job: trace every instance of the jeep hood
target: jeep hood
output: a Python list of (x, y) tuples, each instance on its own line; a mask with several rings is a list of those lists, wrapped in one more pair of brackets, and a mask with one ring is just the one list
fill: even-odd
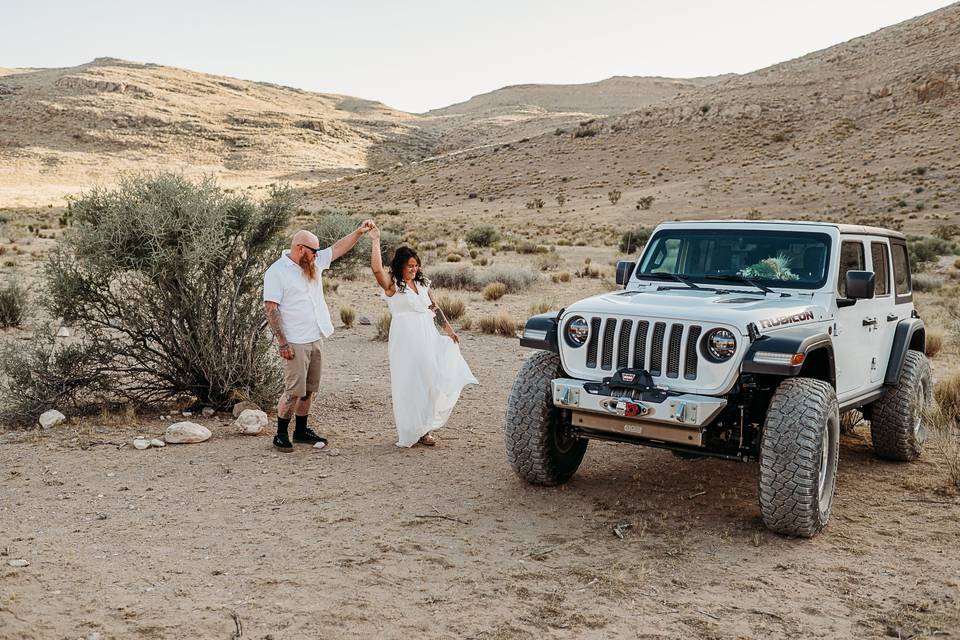
[(796, 326), (826, 320), (825, 310), (817, 305), (813, 298), (806, 294), (793, 294), (789, 297), (780, 297), (779, 293), (763, 295), (752, 291), (734, 290), (719, 294), (711, 290), (678, 289), (662, 291), (652, 288), (616, 291), (587, 298), (567, 307), (563, 314), (565, 318), (574, 314), (628, 317), (685, 321), (709, 324), (714, 323), (736, 327), (742, 335), (747, 335), (747, 325), (753, 321), (763, 334), (784, 326)]

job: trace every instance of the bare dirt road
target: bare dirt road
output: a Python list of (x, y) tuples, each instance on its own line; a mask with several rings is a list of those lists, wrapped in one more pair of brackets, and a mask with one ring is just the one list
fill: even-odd
[[(573, 482), (557, 490), (525, 486), (504, 461), (502, 417), (513, 376), (526, 354), (514, 340), (465, 334), (463, 350), (482, 386), (467, 389), (437, 448), (394, 448), (385, 344), (371, 341), (373, 326), (339, 331), (328, 343), (323, 390), (314, 416), (332, 441), (327, 454), (304, 446), (291, 455), (275, 455), (268, 436), (235, 436), (228, 416), (200, 420), (215, 432), (211, 442), (140, 451), (115, 447), (139, 433), (161, 434), (165, 425), (156, 416), (125, 422), (115, 418), (3, 436), (0, 445), (0, 638), (758, 638), (960, 637), (960, 498), (937, 490), (945, 483), (932, 455), (910, 466), (881, 462), (871, 455), (867, 436), (845, 439), (833, 519), (823, 534), (812, 540), (785, 539), (765, 531), (758, 517), (755, 465), (675, 459), (669, 452), (594, 442)], [(17, 569), (8, 563), (19, 558), (31, 564)]]

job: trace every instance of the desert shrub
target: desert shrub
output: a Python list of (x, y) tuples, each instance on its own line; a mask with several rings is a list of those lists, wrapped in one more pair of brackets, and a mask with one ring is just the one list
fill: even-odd
[(478, 278), (476, 272), (472, 269), (466, 266), (460, 266), (456, 267), (438, 267), (430, 270), (429, 275), (431, 286), (440, 288), (470, 290), (478, 290), (482, 288), (479, 284)]
[(471, 259), (476, 259), (479, 255), (479, 251), (476, 249), (471, 249), (470, 248), (469, 253)]
[(507, 292), (512, 294), (520, 292), (530, 287), (537, 279), (537, 274), (524, 268), (518, 267), (500, 266), (496, 266), (482, 271), (479, 277), (481, 287), (492, 282), (497, 282), (501, 283), (507, 287)]
[(549, 312), (556, 307), (552, 302), (545, 300), (540, 300), (531, 305), (529, 309), (529, 316), (537, 315)]
[(352, 327), (356, 318), (356, 310), (348, 305), (340, 308), (340, 317), (341, 321), (346, 328)]
[(597, 136), (600, 132), (601, 126), (594, 119), (586, 122), (582, 122), (574, 132), (573, 135), (574, 138), (583, 138)]
[(172, 173), (123, 178), (117, 190), (94, 189), (72, 203), (74, 223), (45, 267), (48, 312), (73, 324), (100, 358), (99, 366), (110, 378), (114, 391), (140, 404), (185, 397), (215, 407), (224, 407), (237, 397), (265, 400), (280, 388), (280, 376), (270, 334), (263, 329), (262, 276), (268, 266), (278, 257), (297, 199), (289, 188), (275, 188), (261, 204), (224, 191), (209, 179), (194, 183)]
[(956, 247), (951, 241), (929, 236), (911, 236), (908, 240), (907, 246), (910, 263), (914, 271), (922, 271), (938, 260), (941, 256), (951, 254), (956, 251)]
[(934, 229), (933, 234), (936, 237), (945, 240), (951, 240), (956, 236), (960, 235), (960, 225), (950, 223), (948, 224), (943, 224), (939, 225)]
[(555, 252), (551, 252), (549, 253), (537, 255), (534, 262), (540, 271), (548, 271), (558, 269), (564, 262), (560, 256)]
[(930, 329), (926, 332), (925, 347), (926, 355), (930, 358), (936, 357), (941, 351), (944, 345), (945, 338), (943, 330)]
[(649, 210), (655, 200), (654, 196), (644, 196), (639, 199), (636, 208), (639, 210)]
[(465, 316), (460, 319), (460, 325), (463, 330), (468, 331), (472, 329), (473, 323), (472, 319), (468, 316)]
[(618, 189), (613, 189), (607, 193), (609, 201), (612, 205), (616, 205), (622, 197), (622, 192)]
[(380, 341), (386, 341), (389, 339), (390, 327), (392, 320), (392, 313), (386, 312), (379, 317), (376, 324), (376, 331), (374, 339)]
[(960, 258), (956, 258), (958, 259), (955, 259), (953, 265), (954, 269), (960, 270)]
[(485, 300), (492, 301), (498, 300), (504, 296), (507, 292), (507, 286), (501, 282), (492, 282), (483, 287), (482, 294)]
[(0, 419), (4, 424), (22, 426), (36, 423), (40, 414), (52, 408), (71, 413), (84, 413), (98, 400), (98, 394), (104, 390), (110, 372), (105, 369), (100, 350), (86, 341), (69, 344), (58, 344), (55, 331), (50, 325), (41, 325), (28, 341), (9, 339), (0, 345)]
[[(330, 210), (323, 210), (319, 214), (312, 231), (317, 235), (321, 248), (330, 246), (359, 227), (364, 219), (359, 215), (352, 215)], [(371, 246), (370, 236), (364, 235), (351, 250), (333, 262), (327, 274), (346, 279), (356, 278), (369, 263)], [(384, 264), (388, 264), (395, 250), (401, 243), (399, 235), (390, 229), (382, 229), (380, 243)]]
[(462, 260), (462, 256), (460, 254), (453, 252), (449, 252), (446, 257), (446, 261), (453, 263), (459, 262)]
[(26, 318), (28, 305), (28, 291), (18, 280), (10, 279), (4, 285), (0, 286), (0, 328), (19, 327)]
[(937, 290), (943, 287), (944, 281), (942, 276), (920, 272), (912, 274), (912, 287), (914, 291), (927, 292)]
[(486, 334), (502, 335), (512, 337), (516, 335), (517, 329), (517, 322), (506, 312), (501, 311), (497, 314), (488, 316), (484, 316), (479, 319), (478, 324), (480, 331)]
[(551, 279), (553, 283), (568, 282), (571, 280), (571, 274), (566, 271), (561, 272), (557, 273), (551, 275)]
[(924, 420), (932, 434), (933, 446), (941, 453), (942, 465), (946, 468), (952, 484), (960, 489), (960, 375), (955, 375), (936, 384), (934, 388), (934, 397), (937, 403), (925, 413)]
[(482, 225), (471, 228), (465, 235), (465, 240), (469, 245), (483, 247), (489, 247), (499, 240), (500, 235), (497, 229), (491, 225)]
[(545, 201), (541, 198), (537, 197), (525, 203), (525, 208), (529, 209), (541, 210), (545, 205)]
[(443, 293), (434, 295), (435, 303), (440, 309), (448, 320), (452, 322), (462, 317), (466, 310), (466, 305), (464, 301), (461, 297)]
[(567, 201), (567, 197), (565, 193), (559, 192), (556, 196), (556, 200), (559, 207), (562, 208)]
[(644, 246), (650, 237), (652, 230), (646, 227), (641, 226), (627, 231), (622, 234), (618, 245), (620, 253), (630, 254), (636, 252)]

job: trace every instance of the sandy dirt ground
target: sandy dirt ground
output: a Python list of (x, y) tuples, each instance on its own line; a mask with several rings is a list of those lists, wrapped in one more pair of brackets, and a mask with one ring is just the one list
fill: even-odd
[[(394, 447), (385, 343), (372, 341), (373, 326), (338, 331), (328, 344), (324, 383), (313, 422), (332, 439), (327, 453), (300, 444), (291, 456), (273, 453), (269, 435), (239, 436), (225, 414), (202, 420), (215, 434), (207, 443), (136, 451), (127, 443), (137, 433), (161, 434), (166, 424), (156, 416), (123, 420), (113, 417), (38, 431), (5, 434), (0, 443), (0, 638), (748, 638), (960, 637), (960, 499), (947, 491), (935, 454), (909, 465), (885, 463), (872, 456), (866, 430), (844, 440), (834, 514), (826, 531), (811, 541), (782, 538), (763, 529), (756, 502), (756, 465), (675, 459), (669, 452), (593, 441), (578, 475), (565, 487), (547, 489), (523, 485), (505, 461), (501, 424), (512, 378), (526, 354), (513, 339), (464, 334), (463, 350), (482, 385), (466, 390), (436, 449)], [(31, 563), (26, 568), (8, 566), (19, 558)]]

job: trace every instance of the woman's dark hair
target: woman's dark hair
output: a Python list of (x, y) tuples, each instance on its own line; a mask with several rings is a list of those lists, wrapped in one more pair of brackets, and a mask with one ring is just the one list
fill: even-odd
[[(403, 278), (403, 270), (410, 258), (414, 258), (420, 267), (421, 261), (415, 250), (407, 246), (400, 246), (396, 250), (389, 266), (391, 276), (396, 284), (398, 291), (403, 291), (407, 288)], [(420, 285), (429, 286), (429, 281), (423, 276), (422, 268), (417, 271), (413, 281)]]

